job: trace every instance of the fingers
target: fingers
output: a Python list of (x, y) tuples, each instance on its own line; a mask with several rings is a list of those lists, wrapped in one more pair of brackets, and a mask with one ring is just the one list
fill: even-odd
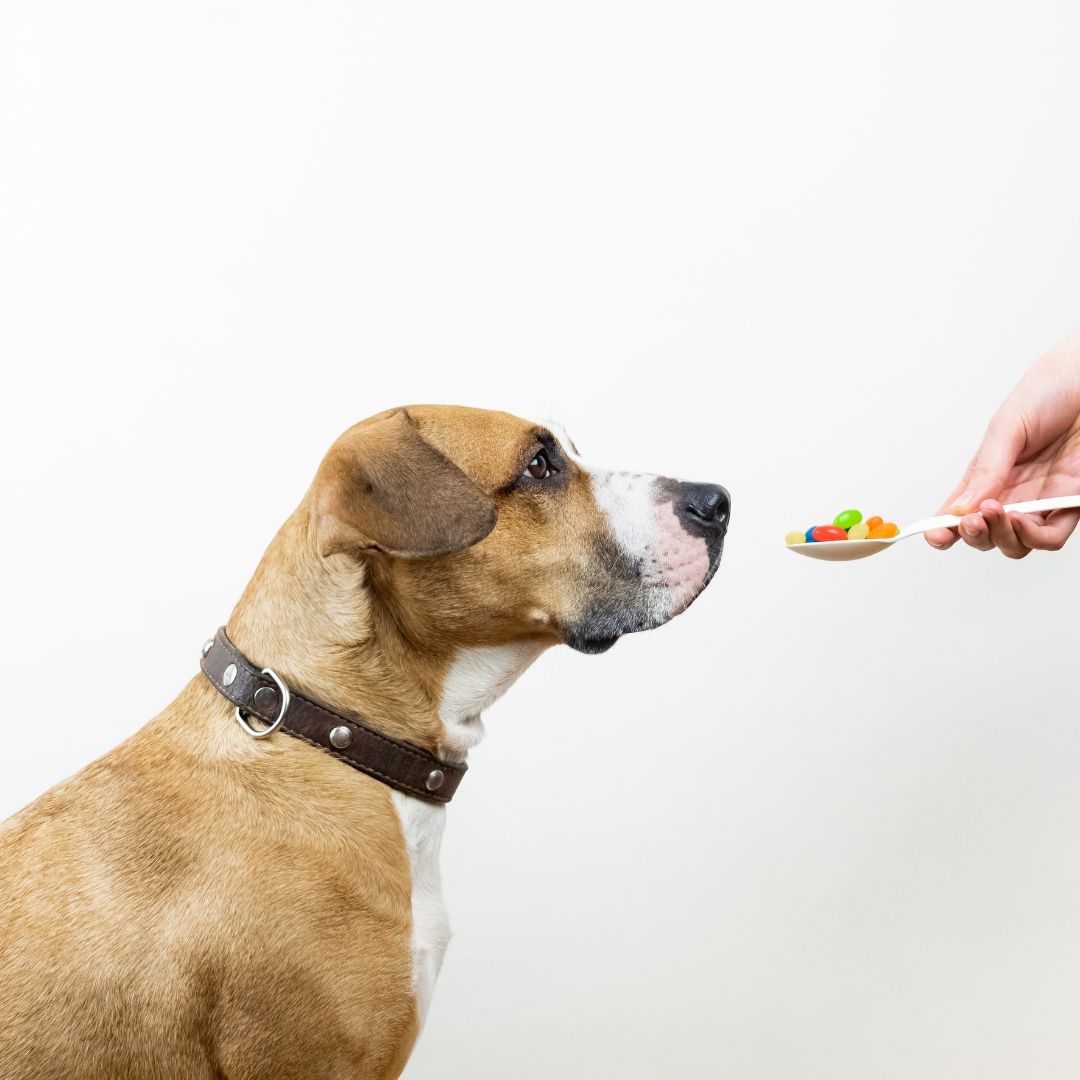
[[(946, 550), (955, 544), (959, 538), (957, 528), (940, 528), (926, 531), (923, 535), (926, 542), (938, 550)], [(937, 509), (937, 514), (941, 515), (951, 512), (951, 507), (960, 493), (967, 491), (971, 474), (975, 464), (974, 459), (966, 471), (962, 479), (942, 505)]]
[(946, 509), (955, 514), (969, 514), (976, 510), (984, 500), (996, 498), (1001, 492), (1024, 444), (1025, 436), (1023, 424), (1010, 413), (1000, 413), (991, 421), (985, 436), (962, 484), (959, 494), (954, 493)]
[(1045, 521), (1041, 520), (1042, 515), (1012, 513), (1008, 515), (1017, 536), (1029, 549), (1042, 550), (1059, 550), (1072, 534), (1080, 520), (1080, 512), (1073, 510), (1063, 510), (1047, 515)]
[(1013, 516), (1006, 513), (1001, 503), (994, 500), (987, 500), (982, 503), (980, 509), (980, 516), (985, 524), (990, 546), (995, 547), (1009, 558), (1020, 559), (1030, 554), (1032, 549), (1017, 533)]
[(925, 540), (933, 547), (939, 550), (946, 550), (954, 544), (959, 539), (957, 530), (949, 528), (932, 529), (924, 533)]
[(978, 512), (965, 515), (958, 527), (959, 537), (969, 546), (980, 551), (989, 551), (997, 548), (1008, 557), (1016, 559), (1025, 557), (1032, 550), (1017, 536), (1014, 525), (1000, 503), (994, 500), (987, 500), (982, 503)]
[[(998, 550), (1011, 559), (1023, 559), (1033, 550), (1059, 550), (1072, 534), (1080, 520), (1080, 511), (1074, 510), (1059, 511), (1045, 517), (1037, 514), (1007, 513), (1001, 503), (995, 500), (984, 500), (977, 512), (965, 515), (955, 532), (968, 546), (981, 551)], [(954, 530), (934, 530), (934, 534), (943, 532), (951, 536)], [(945, 546), (950, 546), (954, 541), (950, 539)]]
[(988, 526), (981, 513), (976, 512), (965, 515), (958, 526), (959, 537), (969, 546), (979, 551), (990, 551), (993, 547)]
[[(985, 500), (997, 498), (1001, 493), (1024, 445), (1026, 436), (1022, 422), (1013, 410), (1004, 407), (992, 420), (976, 454), (959, 483), (938, 512), (966, 515), (973, 519), (955, 529), (935, 529), (923, 534), (927, 543), (939, 550), (947, 550), (959, 539), (980, 550), (989, 550), (996, 545), (990, 534), (989, 524), (976, 511)], [(1018, 542), (1013, 527), (1004, 528), (997, 521), (997, 534), (1009, 551), (1016, 551)]]

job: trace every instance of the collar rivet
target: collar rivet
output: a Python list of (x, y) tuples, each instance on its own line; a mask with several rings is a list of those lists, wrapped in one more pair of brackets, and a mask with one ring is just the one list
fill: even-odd
[(353, 734), (350, 728), (344, 725), (340, 725), (335, 727), (330, 731), (329, 740), (332, 746), (338, 749), (346, 749), (353, 743)]
[(222, 676), (223, 685), (228, 686), (235, 680), (237, 673), (237, 666), (231, 662), (225, 669)]
[(256, 708), (274, 712), (278, 706), (278, 694), (274, 687), (263, 686), (256, 691), (254, 697), (254, 704)]
[(445, 777), (444, 772), (439, 769), (434, 769), (428, 774), (425, 784), (426, 789), (433, 792), (438, 790), (443, 784)]

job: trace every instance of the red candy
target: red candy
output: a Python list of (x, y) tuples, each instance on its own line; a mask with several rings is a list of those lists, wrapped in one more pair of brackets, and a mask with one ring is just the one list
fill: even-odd
[(847, 534), (845, 530), (836, 526), (830, 525), (822, 525), (814, 528), (811, 534), (814, 541), (819, 542), (847, 540)]

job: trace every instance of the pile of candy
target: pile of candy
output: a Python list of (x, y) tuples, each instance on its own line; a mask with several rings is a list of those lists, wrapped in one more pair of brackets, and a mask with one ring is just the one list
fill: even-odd
[(895, 523), (885, 521), (879, 516), (873, 516), (863, 522), (861, 511), (850, 509), (837, 514), (831, 525), (820, 525), (809, 529), (804, 532), (794, 531), (787, 534), (785, 540), (788, 545), (816, 542), (871, 539), (888, 539), (898, 535), (899, 529)]

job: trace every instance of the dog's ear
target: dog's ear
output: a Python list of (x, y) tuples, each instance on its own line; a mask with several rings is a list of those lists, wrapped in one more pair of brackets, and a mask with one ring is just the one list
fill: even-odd
[(434, 556), (460, 551), (477, 543), (491, 532), (497, 520), (497, 506), (465, 473), (421, 436), (404, 409), (359, 425), (338, 439), (325, 458), (316, 477), (316, 500), (321, 554), (376, 551), (395, 556), (414, 557)]

